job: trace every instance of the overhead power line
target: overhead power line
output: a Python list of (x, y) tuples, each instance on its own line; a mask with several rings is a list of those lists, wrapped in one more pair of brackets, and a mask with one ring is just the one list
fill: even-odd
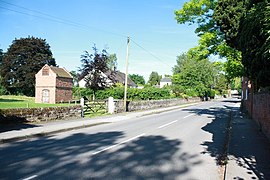
[[(66, 19), (65, 19), (55, 16), (35, 10), (31, 9), (21, 6), (16, 5), (2, 0), (0, 0), (0, 2), (22, 9), (28, 11), (28, 12), (25, 12), (20, 11), (4, 7), (0, 6), (1, 9), (3, 9), (18, 13), (33, 17), (39, 18), (55, 22), (63, 24), (68, 25), (86, 30), (93, 29), (97, 30), (95, 31), (100, 31), (105, 33), (114, 35), (127, 38), (126, 37), (128, 36), (122, 34), (109, 31), (95, 27), (83, 24)], [(32, 12), (38, 14), (40, 15), (35, 15), (27, 13), (30, 12)], [(41, 15), (43, 16), (38, 16)]]
[[(31, 9), (21, 6), (17, 5), (1, 0), (0, 1), (1, 2), (11, 6), (25, 10), (27, 11), (25, 12), (13, 9), (8, 8), (6, 7), (0, 6), (1, 9), (3, 9), (21, 14), (33, 17), (47, 20), (63, 24), (75, 27), (81, 29), (89, 31), (89, 29), (93, 29), (97, 31), (100, 31), (105, 33), (127, 38), (128, 36), (122, 34), (109, 31), (95, 27), (90, 26), (76, 22), (66, 19), (55, 16), (39, 11)], [(157, 60), (168, 67), (172, 68), (169, 65), (160, 58), (145, 48), (141, 45), (136, 42), (131, 38), (130, 37), (130, 41), (131, 41), (137, 46), (149, 54)], [(28, 12), (32, 12), (36, 14), (31, 14)]]
[(137, 46), (149, 54), (157, 60), (167, 66), (171, 68), (170, 66), (157, 56), (151, 52), (149, 51), (145, 48), (137, 43), (133, 40), (131, 39), (132, 42)]

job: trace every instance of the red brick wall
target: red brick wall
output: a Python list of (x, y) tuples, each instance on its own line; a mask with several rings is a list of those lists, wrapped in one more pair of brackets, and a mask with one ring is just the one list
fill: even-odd
[(56, 82), (56, 87), (63, 87), (72, 88), (73, 84), (73, 80), (70, 78), (61, 78), (57, 77)]
[(67, 102), (71, 100), (72, 100), (72, 90), (73, 80), (69, 78), (57, 78), (56, 83), (56, 103), (63, 102)]
[(253, 104), (253, 109), (252, 106), (252, 96), (249, 96), (248, 100), (244, 100), (243, 103), (244, 108), (248, 111), (249, 114), (258, 124), (267, 137), (270, 139), (270, 93), (256, 93), (255, 95), (254, 93)]

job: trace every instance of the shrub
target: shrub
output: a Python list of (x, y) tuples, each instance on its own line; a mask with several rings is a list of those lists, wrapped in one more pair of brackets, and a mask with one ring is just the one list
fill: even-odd
[(215, 98), (215, 94), (216, 94), (215, 90), (211, 89), (207, 92), (208, 97), (211, 97), (209, 98), (214, 99)]
[(88, 88), (73, 87), (72, 92), (73, 90), (73, 98), (78, 99), (82, 97), (87, 97), (88, 99), (92, 99), (93, 95), (93, 90)]
[[(127, 99), (132, 100), (150, 100), (167, 99), (172, 97), (171, 92), (169, 88), (163, 88), (149, 87), (142, 89), (128, 88), (127, 97)], [(112, 97), (115, 99), (124, 99), (124, 87), (116, 86), (118, 87), (114, 87), (96, 91), (95, 96), (96, 99), (106, 99), (110, 97)], [(74, 87), (73, 90), (74, 96), (78, 98), (85, 96), (87, 97), (91, 97), (93, 93), (94, 92), (90, 89), (84, 88), (78, 88)]]

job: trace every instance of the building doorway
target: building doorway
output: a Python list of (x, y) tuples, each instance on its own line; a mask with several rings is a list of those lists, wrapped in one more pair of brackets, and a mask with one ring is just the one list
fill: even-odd
[(45, 103), (49, 103), (49, 94), (50, 96), (49, 91), (48, 89), (44, 89), (43, 91), (42, 89), (42, 102)]

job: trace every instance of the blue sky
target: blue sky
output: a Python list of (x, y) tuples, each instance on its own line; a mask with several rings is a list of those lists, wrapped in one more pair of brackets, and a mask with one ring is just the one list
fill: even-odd
[(32, 36), (46, 39), (47, 43), (51, 46), (51, 50), (56, 61), (60, 67), (64, 67), (68, 70), (78, 70), (81, 64), (80, 57), (86, 49), (91, 52), (94, 42), (99, 50), (108, 47), (108, 53), (116, 53), (118, 60), (118, 70), (125, 72), (125, 68), (126, 46), (127, 36), (131, 37), (129, 64), (129, 74), (141, 74), (147, 79), (152, 71), (156, 71), (161, 75), (168, 74), (172, 74), (172, 68), (176, 63), (176, 56), (186, 51), (197, 44), (198, 39), (194, 32), (195, 26), (182, 25), (178, 24), (175, 19), (174, 10), (180, 9), (185, 1), (179, 0), (72, 0), (4, 0), (0, 0), (0, 48), (6, 51), (14, 39), (24, 37)]

